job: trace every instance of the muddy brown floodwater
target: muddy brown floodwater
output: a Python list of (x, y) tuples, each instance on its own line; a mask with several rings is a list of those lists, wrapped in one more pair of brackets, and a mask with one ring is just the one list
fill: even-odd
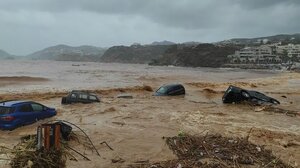
[[(268, 149), (272, 150), (275, 156), (279, 157), (286, 163), (294, 167), (299, 167), (300, 161), (300, 115), (293, 116), (270, 110), (266, 111), (261, 108), (243, 104), (223, 104), (221, 98), (225, 89), (231, 84), (263, 92), (277, 99), (282, 103), (277, 108), (300, 112), (300, 73), (273, 71), (226, 69), (198, 68), (164, 67), (155, 67), (143, 65), (85, 63), (43, 61), (5, 61), (0, 63), (0, 99), (28, 99), (40, 102), (50, 107), (55, 107), (58, 111), (58, 115), (53, 118), (30, 125), (18, 128), (12, 131), (0, 131), (1, 136), (0, 145), (11, 148), (18, 143), (21, 136), (34, 134), (38, 125), (49, 120), (57, 119), (66, 120), (76, 124), (86, 131), (102, 156), (97, 156), (95, 152), (83, 147), (76, 148), (92, 160), (86, 161), (76, 154), (77, 161), (67, 160), (67, 167), (125, 167), (138, 161), (148, 161), (153, 162), (174, 159), (175, 155), (169, 150), (162, 137), (174, 136), (181, 132), (193, 134), (214, 133), (219, 133), (225, 136), (244, 137), (249, 135), (249, 139), (252, 143), (263, 145)], [(71, 89), (84, 89), (95, 90), (101, 98), (101, 103), (87, 104), (60, 105), (61, 96)], [(163, 83), (183, 83), (186, 88), (187, 95), (180, 97), (153, 97), (151, 92), (144, 89), (143, 85), (151, 86), (155, 90)], [(133, 95), (133, 99), (120, 99), (115, 97), (120, 93), (129, 93)], [(123, 163), (112, 163), (112, 159), (117, 159), (123, 158)], [(111, 150), (100, 142), (106, 142), (115, 150)], [(0, 161), (3, 166), (9, 167), (8, 162)]]

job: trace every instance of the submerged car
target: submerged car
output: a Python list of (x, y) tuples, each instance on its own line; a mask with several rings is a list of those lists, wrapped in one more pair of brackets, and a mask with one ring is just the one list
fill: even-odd
[(256, 104), (270, 103), (275, 104), (280, 104), (280, 102), (279, 101), (264, 94), (256, 91), (243, 89), (235, 86), (230, 85), (228, 88), (225, 92), (222, 99), (223, 103), (238, 103), (244, 101), (249, 101)]
[(0, 102), (0, 128), (6, 130), (12, 130), (20, 126), (21, 126), (33, 123), (39, 120), (51, 117), (56, 115), (57, 113), (55, 109), (54, 108), (50, 108), (38, 103), (31, 101), (3, 101), (5, 102)]
[(167, 84), (169, 85), (164, 85), (159, 88), (154, 94), (154, 96), (170, 96), (185, 95), (185, 89), (183, 85), (179, 84)]
[(100, 100), (97, 96), (96, 94), (91, 93), (87, 91), (74, 90), (70, 92), (67, 96), (62, 98), (61, 103), (61, 104), (65, 104), (80, 103), (87, 103), (100, 102)]

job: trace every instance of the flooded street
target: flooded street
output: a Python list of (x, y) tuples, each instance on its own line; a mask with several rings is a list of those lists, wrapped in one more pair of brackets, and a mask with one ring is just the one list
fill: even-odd
[[(1, 136), (0, 145), (11, 148), (19, 142), (22, 136), (35, 133), (38, 125), (49, 120), (57, 119), (70, 121), (85, 130), (92, 140), (100, 153), (101, 157), (87, 148), (74, 145), (79, 151), (84, 152), (92, 161), (87, 161), (76, 155), (77, 161), (67, 160), (67, 167), (124, 167), (137, 161), (160, 161), (176, 158), (165, 144), (161, 137), (174, 136), (181, 132), (193, 134), (219, 133), (225, 136), (244, 137), (249, 136), (249, 140), (255, 144), (264, 145), (268, 149), (272, 149), (275, 156), (279, 157), (287, 163), (296, 167), (300, 167), (300, 116), (291, 116), (273, 111), (265, 111), (253, 106), (245, 104), (223, 104), (221, 99), (224, 91), (230, 84), (249, 89), (260, 91), (280, 101), (278, 108), (300, 112), (300, 74), (288, 72), (257, 70), (168, 67), (155, 67), (146, 65), (130, 64), (81, 63), (73, 62), (36, 61), (1, 61), (0, 66), (0, 101), (10, 99), (28, 99), (40, 102), (50, 107), (55, 107), (58, 111), (58, 115), (45, 121), (40, 121), (34, 124), (18, 128), (12, 131), (0, 131)], [(61, 96), (74, 89), (81, 89), (94, 90), (101, 98), (101, 103), (85, 104), (61, 105)], [(182, 83), (186, 88), (186, 95), (182, 97), (153, 97), (151, 92), (145, 90), (142, 86), (150, 86), (155, 90), (161, 85), (166, 83)], [(133, 99), (120, 99), (115, 97), (121, 93), (128, 93), (133, 95)], [(121, 158), (125, 161), (121, 163), (112, 163), (112, 159)], [(111, 150), (100, 142), (106, 142), (115, 150)], [(9, 167), (4, 161), (3, 166)]]

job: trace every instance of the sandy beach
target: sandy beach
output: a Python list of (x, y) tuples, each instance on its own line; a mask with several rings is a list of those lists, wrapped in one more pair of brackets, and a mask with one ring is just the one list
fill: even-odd
[[(300, 74), (296, 73), (276, 71), (202, 68), (158, 67), (143, 65), (93, 63), (83, 63), (44, 61), (2, 61), (0, 65), (0, 100), (21, 99), (37, 101), (50, 107), (55, 107), (58, 111), (57, 116), (34, 124), (18, 128), (12, 131), (0, 131), (1, 136), (0, 145), (11, 148), (17, 144), (22, 136), (35, 133), (38, 125), (44, 122), (55, 119), (66, 120), (76, 124), (86, 131), (91, 138), (101, 155), (100, 157), (86, 147), (77, 147), (92, 160), (87, 161), (77, 156), (78, 161), (67, 160), (67, 167), (124, 167), (135, 162), (148, 160), (152, 162), (172, 159), (176, 157), (166, 145), (161, 137), (174, 136), (181, 132), (193, 134), (214, 133), (219, 133), (225, 136), (244, 137), (248, 135), (251, 142), (265, 147), (272, 150), (275, 156), (279, 157), (288, 164), (298, 168), (300, 164), (300, 115), (294, 116), (245, 104), (223, 104), (221, 99), (224, 92), (229, 85), (234, 85), (248, 89), (260, 91), (282, 102), (277, 108), (293, 111), (300, 112)], [(73, 89), (81, 89), (92, 90), (101, 97), (101, 103), (85, 104), (61, 105), (61, 97)], [(167, 83), (182, 83), (186, 88), (187, 95), (176, 97), (154, 97), (152, 92), (144, 86), (149, 86), (155, 90), (161, 85)], [(128, 93), (133, 95), (133, 99), (120, 99), (115, 97), (121, 93)], [(112, 159), (121, 158), (125, 161), (121, 163), (112, 163)], [(109, 149), (100, 142), (107, 142), (114, 150)], [(10, 166), (5, 162), (0, 162), (5, 168)], [(8, 69), (14, 65), (15, 69)]]

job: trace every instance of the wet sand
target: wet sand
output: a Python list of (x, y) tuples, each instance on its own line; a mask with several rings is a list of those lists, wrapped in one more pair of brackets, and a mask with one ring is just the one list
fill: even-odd
[[(101, 157), (87, 148), (74, 144), (74, 148), (84, 153), (93, 161), (86, 161), (76, 154), (77, 161), (67, 161), (68, 167), (124, 167), (137, 161), (159, 161), (171, 159), (175, 157), (165, 144), (162, 137), (174, 136), (181, 132), (185, 132), (193, 134), (218, 133), (227, 136), (245, 137), (249, 135), (249, 140), (255, 144), (265, 145), (267, 149), (272, 149), (275, 155), (297, 168), (300, 163), (300, 116), (294, 116), (268, 111), (259, 110), (255, 107), (244, 104), (223, 104), (221, 98), (225, 89), (231, 84), (250, 89), (261, 91), (281, 101), (280, 108), (295, 111), (300, 111), (300, 74), (294, 73), (259, 71), (241, 71), (229, 69), (200, 69), (157, 67), (150, 67), (143, 65), (135, 65), (136, 70), (129, 65), (120, 65), (127, 69), (125, 74), (123, 69), (113, 67), (117, 64), (105, 64), (104, 68), (98, 69), (99, 73), (93, 75), (100, 75), (103, 69), (120, 78), (112, 79), (110, 83), (101, 84), (101, 78), (97, 79), (100, 86), (78, 83), (78, 88), (88, 87), (87, 89), (93, 90), (101, 96), (101, 103), (89, 104), (60, 105), (61, 98), (72, 86), (67, 79), (64, 87), (60, 87), (55, 84), (60, 82), (56, 75), (43, 76), (51, 80), (37, 86), (36, 90), (31, 88), (32, 84), (28, 84), (29, 89), (23, 90), (24, 84), (12, 87), (6, 86), (1, 88), (0, 96), (1, 100), (14, 98), (35, 100), (58, 110), (58, 115), (51, 119), (63, 119), (74, 123), (83, 128), (92, 139), (100, 153)], [(143, 85), (151, 86), (155, 91), (162, 83), (179, 82), (185, 85), (187, 92), (186, 96), (172, 97), (153, 97), (151, 92), (146, 90)], [(1, 135), (0, 144), (11, 148), (18, 143), (21, 136), (35, 133), (36, 126), (49, 120), (45, 120), (37, 123), (19, 128), (13, 131), (0, 131)], [(115, 97), (120, 93), (129, 93), (133, 95), (133, 99), (119, 99)], [(89, 77), (96, 69), (92, 69), (80, 75), (80, 81)], [(125, 162), (121, 163), (112, 163), (111, 159), (123, 158)], [(115, 150), (112, 151), (100, 143), (105, 141)], [(127, 78), (130, 84), (126, 83), (110, 84)], [(65, 63), (59, 66), (67, 66), (72, 63)], [(74, 76), (73, 70), (69, 75)], [(26, 75), (33, 74), (34, 70)], [(44, 85), (48, 85), (52, 88), (45, 87)], [(12, 92), (13, 87), (17, 92)], [(108, 78), (103, 74), (102, 78)], [(66, 77), (69, 79), (74, 77)]]

